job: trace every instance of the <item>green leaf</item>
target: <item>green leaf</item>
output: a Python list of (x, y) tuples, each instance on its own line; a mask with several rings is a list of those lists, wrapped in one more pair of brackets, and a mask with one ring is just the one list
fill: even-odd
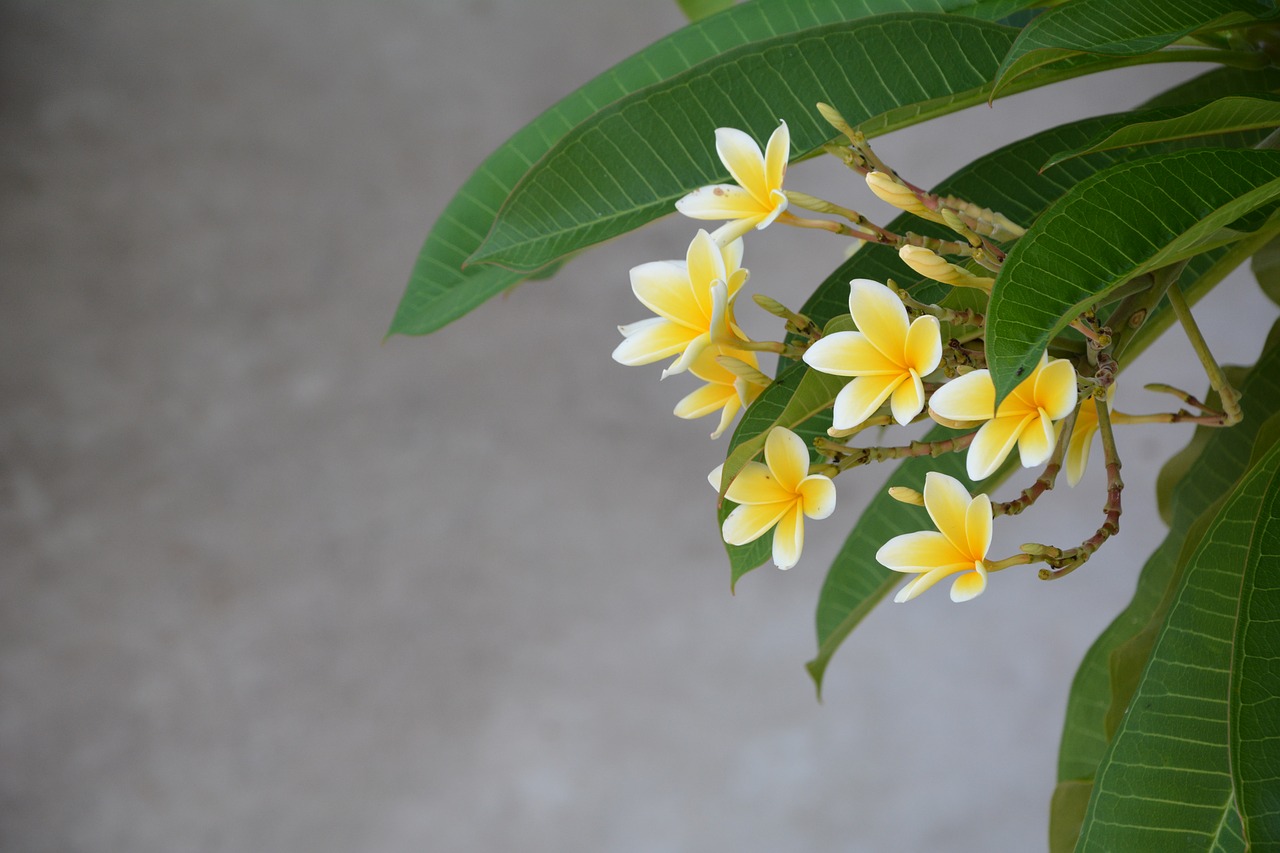
[(1107, 0), (1074, 0), (1047, 11), (1025, 27), (1001, 64), (996, 76), (994, 90), (998, 92), (1018, 76), (1071, 55), (1083, 52), (1115, 56), (1133, 56), (1154, 52), (1200, 29), (1235, 22), (1244, 22), (1274, 14), (1274, 8), (1262, 0)]
[[(1280, 488), (1273, 487), (1266, 496), (1253, 531), (1249, 559), (1245, 565), (1231, 661), (1229, 721), (1230, 741), (1230, 761), (1235, 795), (1251, 850), (1280, 850), (1280, 578), (1275, 570), (1280, 563)], [(1275, 429), (1269, 438), (1274, 452), (1277, 437)]]
[(1057, 784), (1053, 793), (1050, 806), (1049, 845), (1050, 853), (1071, 853), (1075, 849), (1084, 815), (1086, 811), (1092, 787), (1091, 780), (1066, 780)]
[[(965, 470), (965, 452), (957, 452), (933, 458), (927, 456), (907, 459), (897, 467), (871, 501), (846, 539), (832, 564), (821, 590), (815, 619), (818, 648), (816, 656), (806, 664), (820, 696), (826, 668), (835, 652), (860, 621), (894, 588), (909, 578), (885, 568), (874, 559), (875, 552), (890, 538), (901, 533), (930, 529), (931, 525), (923, 508), (902, 503), (888, 496), (885, 486), (904, 485), (922, 491), (926, 472), (936, 471), (956, 477), (974, 494), (989, 491), (999, 486), (1017, 465), (1008, 462), (998, 471), (978, 484), (969, 479)], [(923, 441), (938, 441), (965, 433), (937, 426), (927, 433)]]
[(1280, 69), (1269, 67), (1261, 69), (1246, 69), (1228, 66), (1214, 69), (1183, 82), (1151, 98), (1141, 106), (1148, 108), (1187, 106), (1234, 94), (1274, 92), (1280, 89)]
[(1178, 565), (1181, 552), (1196, 521), (1228, 491), (1246, 469), (1261, 425), (1280, 412), (1280, 346), (1276, 346), (1280, 324), (1276, 324), (1255, 366), (1236, 387), (1242, 392), (1243, 421), (1230, 429), (1211, 430), (1203, 449), (1172, 491), (1170, 532), (1144, 566), (1132, 601), (1099, 636), (1084, 657), (1072, 683), (1059, 752), (1058, 779), (1064, 781), (1092, 778), (1109, 742), (1106, 718), (1112, 706), (1129, 704), (1121, 689), (1112, 683), (1113, 655), (1154, 620)]
[(1251, 269), (1258, 283), (1265, 295), (1275, 303), (1280, 304), (1280, 237), (1271, 241), (1251, 258)]
[(678, 6), (690, 22), (695, 22), (730, 8), (736, 0), (675, 0)]
[(1233, 647), (1242, 576), (1247, 567), (1267, 554), (1259, 545), (1266, 538), (1253, 535), (1257, 524), (1264, 530), (1277, 522), (1268, 514), (1280, 494), (1280, 445), (1271, 447), (1232, 490), (1192, 556), (1130, 708), (1099, 770), (1077, 850), (1111, 851), (1244, 849), (1233, 793), (1228, 750), (1228, 711)]
[(1093, 140), (1083, 146), (1054, 155), (1043, 168), (1047, 169), (1065, 160), (1102, 150), (1149, 145), (1153, 143), (1197, 138), (1209, 135), (1259, 129), (1268, 129), (1280, 126), (1280, 96), (1233, 96), (1219, 99), (1175, 118), (1135, 123)]
[(423, 335), (442, 327), (498, 293), (518, 283), (526, 276), (493, 266), (462, 267), (489, 232), (500, 206), (526, 171), (574, 126), (618, 99), (675, 76), (730, 49), (808, 27), (889, 12), (913, 10), (999, 17), (1026, 2), (977, 3), (972, 0), (832, 0), (819, 4), (797, 4), (788, 0), (756, 0), (677, 31), (621, 62), (549, 108), (487, 157), (458, 191), (427, 236), (388, 334)]
[(1014, 246), (996, 280), (987, 320), (987, 356), (1000, 402), (1034, 366), (1050, 340), (1078, 314), (1130, 280), (1186, 256), (1206, 238), (1250, 212), (1280, 199), (1280, 152), (1266, 150), (1198, 149), (1158, 155), (1116, 165), (1088, 178), (1055, 202)]
[[(990, 77), (1017, 30), (955, 15), (897, 14), (813, 27), (736, 48), (613, 104), (577, 126), (526, 175), (504, 204), (487, 239), (471, 260), (495, 263), (514, 269), (534, 269), (559, 256), (634, 229), (672, 210), (675, 200), (694, 188), (727, 180), (727, 173), (715, 151), (713, 129), (722, 126), (740, 128), (760, 141), (768, 137), (784, 117), (790, 128), (793, 158), (813, 152), (835, 135), (814, 107), (819, 101), (836, 105), (850, 122), (870, 133), (881, 133), (985, 101)], [(1084, 71), (1079, 67), (1060, 72), (1063, 77)]]

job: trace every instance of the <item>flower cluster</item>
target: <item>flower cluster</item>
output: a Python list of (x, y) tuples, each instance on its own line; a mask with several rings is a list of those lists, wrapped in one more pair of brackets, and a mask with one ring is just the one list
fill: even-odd
[[(848, 317), (826, 331), (767, 297), (756, 297), (757, 304), (786, 321), (786, 341), (753, 341), (737, 325), (736, 302), (749, 274), (743, 266), (745, 236), (775, 223), (810, 228), (896, 248), (906, 272), (936, 283), (991, 293), (1005, 255), (1001, 245), (1020, 238), (1024, 230), (1000, 214), (955, 197), (941, 197), (914, 186), (887, 167), (832, 108), (819, 109), (848, 142), (826, 148), (862, 175), (873, 194), (901, 210), (952, 229), (961, 239), (950, 241), (891, 232), (846, 207), (783, 187), (790, 151), (789, 127), (782, 121), (763, 147), (743, 131), (723, 127), (715, 131), (716, 150), (733, 183), (700, 187), (677, 201), (676, 209), (691, 219), (723, 222), (715, 231), (698, 230), (683, 259), (641, 264), (630, 271), (633, 293), (655, 316), (619, 327), (624, 339), (612, 355), (620, 364), (641, 365), (672, 358), (662, 377), (687, 372), (706, 383), (680, 400), (674, 414), (690, 419), (720, 412), (715, 438), (771, 384), (755, 357), (762, 350), (800, 361), (812, 371), (849, 379), (831, 399), (831, 439), (847, 439), (870, 427), (904, 427), (926, 420), (960, 432), (943, 440), (874, 447), (845, 445), (820, 437), (809, 444), (785, 424), (775, 422), (758, 446), (764, 458), (712, 470), (709, 481), (734, 507), (723, 521), (722, 538), (737, 547), (771, 534), (773, 562), (782, 570), (797, 564), (804, 544), (804, 518), (826, 519), (835, 508), (834, 476), (866, 462), (964, 452), (966, 477), (977, 486), (1006, 470), (1016, 447), (1020, 467), (1044, 469), (1035, 483), (1014, 500), (998, 503), (938, 470), (926, 474), (922, 493), (901, 484), (890, 489), (891, 497), (924, 507), (936, 529), (892, 536), (874, 557), (889, 570), (915, 575), (894, 599), (907, 602), (950, 575), (953, 601), (970, 600), (984, 591), (991, 571), (1042, 561), (1054, 577), (1083, 562), (1119, 526), (1119, 463), (1110, 434), (1112, 422), (1158, 419), (1111, 412), (1115, 367), (1106, 350), (1110, 332), (1089, 313), (1071, 324), (1082, 338), (1041, 356), (1035, 368), (997, 405), (995, 384), (985, 364), (983, 311), (922, 303), (894, 283), (855, 278), (849, 284)], [(1052, 487), (1065, 463), (1069, 485), (1079, 483), (1092, 440), (1100, 431), (1108, 451), (1108, 495), (1104, 527), (1077, 548), (1065, 550), (1032, 543), (1006, 559), (990, 560), (994, 517), (1019, 514)], [(805, 218), (799, 210), (838, 218)]]

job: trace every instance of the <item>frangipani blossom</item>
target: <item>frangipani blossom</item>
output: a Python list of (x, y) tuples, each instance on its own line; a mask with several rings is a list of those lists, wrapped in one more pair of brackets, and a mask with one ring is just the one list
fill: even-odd
[(803, 360), (817, 371), (834, 375), (856, 377), (837, 394), (832, 427), (838, 430), (852, 429), (867, 419), (888, 399), (893, 417), (899, 424), (908, 425), (925, 407), (923, 378), (938, 368), (942, 354), (939, 320), (927, 315), (918, 317), (909, 324), (905, 308), (900, 298), (886, 285), (867, 279), (856, 279), (851, 282), (849, 308), (858, 331), (835, 332), (819, 339), (804, 353)]
[(711, 438), (715, 439), (722, 435), (740, 410), (755, 400), (763, 390), (763, 385), (751, 382), (722, 365), (719, 360), (722, 355), (735, 358), (752, 368), (759, 368), (755, 353), (718, 347), (709, 347), (704, 349), (689, 367), (689, 372), (707, 383), (684, 397), (677, 405), (674, 411), (675, 416), (687, 419), (699, 418), (717, 411), (721, 411), (721, 419)]
[(1023, 467), (1033, 467), (1047, 461), (1055, 448), (1057, 433), (1053, 422), (1067, 416), (1075, 407), (1077, 402), (1076, 373), (1070, 361), (1059, 359), (1050, 360), (1043, 353), (1037, 366), (1006, 398), (995, 411), (995, 388), (987, 369), (976, 370), (953, 379), (935, 392), (929, 402), (930, 413), (941, 423), (962, 427), (984, 421), (969, 448), (966, 462), (969, 478), (979, 480), (990, 475), (1002, 464), (1016, 443)]
[[(779, 569), (788, 569), (796, 564), (801, 554), (804, 537), (803, 521), (805, 516), (815, 519), (824, 519), (834, 511), (836, 496), (834, 484), (826, 475), (808, 473), (809, 457), (805, 442), (797, 435), (784, 427), (774, 427), (767, 436), (764, 451), (765, 463), (750, 461), (729, 486), (725, 496), (739, 505), (726, 518), (721, 529), (724, 541), (732, 545), (745, 545), (759, 538), (775, 527), (772, 550), (773, 561)], [(723, 465), (710, 472), (708, 480), (718, 491), (721, 486)]]
[(955, 478), (938, 472), (928, 472), (923, 490), (924, 504), (937, 529), (899, 535), (886, 542), (877, 552), (876, 560), (893, 571), (919, 574), (897, 593), (894, 600), (900, 603), (916, 597), (948, 575), (959, 574), (951, 588), (950, 597), (955, 603), (970, 600), (985, 591), (988, 572), (986, 558), (992, 535), (992, 511), (990, 499), (986, 494), (971, 497), (965, 487)]
[(714, 342), (727, 342), (744, 338), (733, 317), (733, 301), (747, 278), (747, 270), (740, 268), (743, 241), (736, 240), (726, 246), (719, 246), (705, 230), (700, 230), (689, 246), (685, 261), (660, 261), (641, 264), (630, 271), (632, 289), (637, 298), (658, 316), (620, 327), (625, 339), (612, 353), (614, 360), (627, 365), (647, 364), (673, 355), (678, 357), (662, 376), (685, 371), (704, 349)]
[(789, 130), (784, 120), (772, 134), (763, 153), (756, 141), (743, 131), (731, 128), (719, 128), (715, 131), (717, 154), (738, 185), (723, 184), (700, 187), (676, 202), (676, 209), (688, 217), (701, 220), (728, 220), (729, 224), (717, 230), (715, 237), (723, 243), (742, 236), (753, 228), (762, 229), (771, 223), (788, 208), (788, 199), (782, 189), (790, 148)]

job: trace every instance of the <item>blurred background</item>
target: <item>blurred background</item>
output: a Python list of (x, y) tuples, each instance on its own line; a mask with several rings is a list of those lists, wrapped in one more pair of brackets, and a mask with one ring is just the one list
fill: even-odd
[[(0, 847), (7, 851), (776, 851), (1042, 850), (1069, 679), (1089, 642), (1128, 599), (1142, 562), (1164, 533), (1150, 496), (1159, 463), (1188, 439), (1186, 427), (1122, 431), (1126, 502), (1122, 534), (1078, 573), (1049, 585), (1017, 570), (998, 576), (981, 599), (956, 607), (942, 590), (874, 612), (834, 659), (821, 705), (802, 665), (814, 652), (812, 614), (827, 564), (886, 470), (842, 480), (836, 516), (811, 525), (803, 560), (791, 573), (762, 567), (731, 593), (705, 473), (722, 459), (711, 421), (680, 422), (669, 411), (694, 383), (611, 361), (618, 325), (647, 316), (626, 285), (631, 265), (683, 255), (692, 226), (671, 218), (577, 259), (553, 281), (528, 283), (429, 338), (382, 340), (423, 237), (455, 189), (492, 148), (568, 91), (683, 23), (670, 0), (370, 0), (0, 1)], [(1113, 74), (1009, 99), (879, 140), (876, 149), (912, 179), (927, 185), (1000, 143), (1082, 115), (1130, 106), (1200, 69), (1166, 66)], [(748, 243), (749, 288), (797, 305), (843, 255), (839, 240), (773, 229)], [(1251, 362), (1276, 313), (1243, 271), (1197, 312), (1222, 361)], [(1101, 521), (1101, 465), (1080, 485), (997, 530), (997, 552), (1029, 540), (1077, 543)], [(1158, 377), (1199, 390), (1206, 385), (1185, 341), (1171, 335), (1122, 378), (1117, 406), (1131, 412), (1168, 407), (1139, 386)], [(837, 166), (797, 166), (788, 181), (883, 215), (864, 188)], [(775, 327), (745, 302), (739, 317), (758, 335)]]

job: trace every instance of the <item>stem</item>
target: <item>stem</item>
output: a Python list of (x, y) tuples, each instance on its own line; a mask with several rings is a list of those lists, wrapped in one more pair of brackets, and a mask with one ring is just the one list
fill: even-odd
[(1239, 422), (1244, 416), (1240, 406), (1240, 395), (1230, 384), (1221, 368), (1211, 353), (1192, 315), (1179, 286), (1175, 283), (1169, 288), (1168, 295), (1169, 301), (1191, 344), (1207, 373), (1212, 386), (1219, 394), (1224, 415), (1223, 426), (1231, 426)]
[(1106, 402), (1101, 396), (1095, 396), (1094, 401), (1097, 410), (1099, 430), (1102, 439), (1107, 475), (1107, 498), (1104, 508), (1104, 521), (1094, 534), (1075, 548), (1064, 551), (1050, 548), (1044, 558), (1049, 567), (1041, 570), (1038, 575), (1043, 581), (1065, 576), (1087, 561), (1101, 546), (1105, 541), (1118, 532), (1122, 506), (1121, 499), (1124, 485), (1120, 475), (1121, 463), (1115, 443), (1110, 416)]
[(865, 464), (895, 459), (928, 456), (935, 458), (945, 453), (959, 451), (969, 447), (977, 432), (958, 437), (930, 442), (914, 441), (905, 446), (860, 448), (850, 447), (819, 437), (814, 440), (814, 445), (819, 452), (833, 457), (833, 463), (842, 471)]

